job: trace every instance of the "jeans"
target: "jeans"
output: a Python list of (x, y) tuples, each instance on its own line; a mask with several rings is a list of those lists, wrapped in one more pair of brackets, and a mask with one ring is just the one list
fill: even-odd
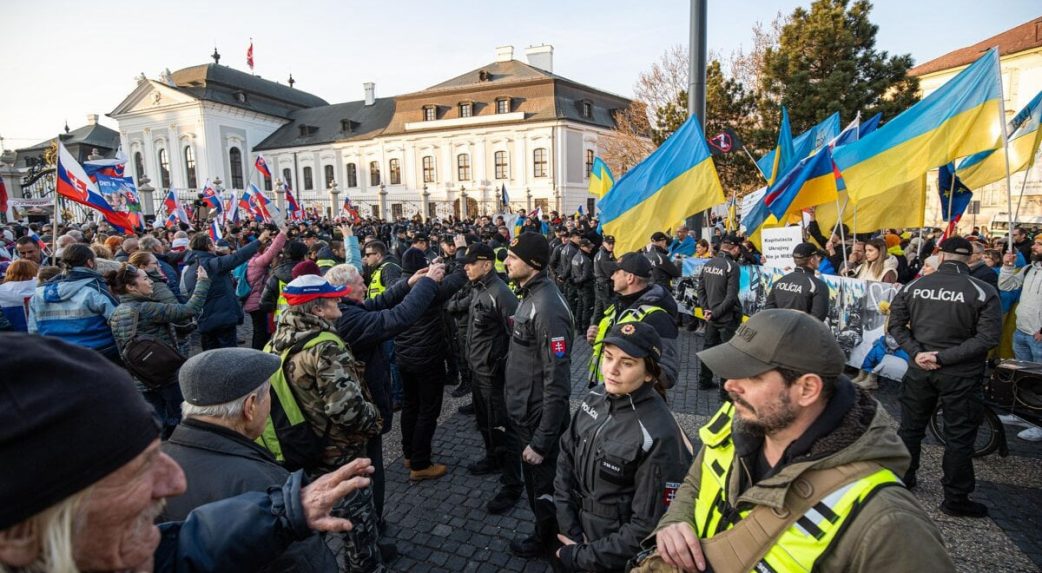
[(1042, 343), (1035, 340), (1033, 335), (1016, 330), (1014, 334), (1013, 345), (1014, 354), (1016, 359), (1031, 362), (1042, 363)]
[(435, 363), (425, 371), (416, 372), (400, 369), (404, 394), (401, 416), (401, 426), (403, 450), (403, 457), (410, 460), (410, 469), (419, 471), (431, 467), (432, 441), (442, 407), (446, 375), (444, 361)]
[(388, 362), (391, 381), (391, 395), (392, 403), (400, 404), (403, 400), (403, 388), (401, 376), (395, 358), (395, 348), (393, 339), (388, 339), (382, 343), (381, 347)]
[(223, 348), (234, 348), (238, 346), (237, 329), (236, 325), (221, 327), (210, 331), (201, 333), (201, 344), (202, 350), (207, 350)]

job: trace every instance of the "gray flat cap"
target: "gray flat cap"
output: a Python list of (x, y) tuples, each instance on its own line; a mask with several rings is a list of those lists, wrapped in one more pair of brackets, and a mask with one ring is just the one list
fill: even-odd
[(276, 355), (248, 348), (222, 348), (203, 352), (188, 359), (179, 371), (179, 384), (185, 401), (196, 406), (207, 406), (231, 402), (255, 390), (280, 368), (281, 363), (280, 358)]

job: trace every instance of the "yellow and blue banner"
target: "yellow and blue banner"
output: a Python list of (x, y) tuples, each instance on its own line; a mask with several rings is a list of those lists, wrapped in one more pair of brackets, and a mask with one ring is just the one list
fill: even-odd
[[(793, 160), (797, 162), (811, 155), (815, 150), (819, 149), (834, 139), (840, 132), (840, 115), (836, 111), (824, 120), (808, 130), (792, 139), (792, 152)], [(756, 162), (760, 170), (768, 181), (777, 179), (773, 167), (776, 155), (776, 148), (761, 158)], [(780, 174), (784, 174), (787, 170), (783, 170)]]
[(615, 183), (614, 178), (607, 164), (599, 157), (595, 157), (591, 170), (589, 178), (589, 193), (597, 197), (602, 197), (608, 193)]
[[(1011, 174), (1027, 168), (1038, 151), (1040, 140), (1042, 140), (1042, 129), (1039, 128), (1042, 117), (1042, 92), (1040, 92), (1008, 123), (1009, 143), (1009, 168)], [(978, 189), (982, 186), (1002, 180), (1006, 176), (1005, 146), (998, 149), (981, 152), (964, 159), (959, 165), (957, 171), (960, 180), (972, 189)]]
[(617, 252), (622, 253), (637, 250), (644, 246), (655, 231), (660, 231), (674, 222), (723, 202), (725, 197), (701, 127), (696, 117), (692, 116), (654, 152), (624, 175), (600, 201), (600, 219), (604, 234), (615, 235)]
[(786, 106), (782, 106), (781, 110), (782, 114), (777, 140), (776, 146), (773, 152), (773, 160), (770, 166), (770, 173), (766, 175), (769, 186), (774, 184), (781, 176), (786, 173), (798, 162), (800, 158), (796, 157), (791, 132), (791, 127)]
[(841, 172), (852, 201), (861, 204), (865, 198), (880, 195), (922, 176), (929, 170), (959, 158), (1002, 145), (1001, 118), (1002, 92), (997, 51), (992, 49), (937, 90), (890, 121), (885, 125), (857, 142), (835, 149), (832, 159)]

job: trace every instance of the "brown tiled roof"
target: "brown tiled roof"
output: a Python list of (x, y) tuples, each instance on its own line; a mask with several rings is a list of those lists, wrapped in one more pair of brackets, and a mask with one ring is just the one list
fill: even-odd
[(921, 76), (939, 71), (951, 69), (970, 64), (988, 49), (995, 46), (999, 47), (1000, 56), (1013, 54), (1035, 48), (1042, 47), (1042, 17), (1039, 17), (970, 46), (955, 50), (911, 69), (908, 75), (915, 76)]

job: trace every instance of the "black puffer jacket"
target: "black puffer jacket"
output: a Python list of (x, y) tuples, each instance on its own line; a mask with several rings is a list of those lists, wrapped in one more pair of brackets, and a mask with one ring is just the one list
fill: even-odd
[(259, 309), (267, 312), (271, 312), (275, 311), (278, 303), (278, 299), (281, 294), (280, 282), (287, 284), (292, 281), (292, 273), (293, 267), (302, 261), (296, 260), (294, 261), (285, 261), (279, 264), (273, 271), (266, 281), (259, 304)]
[[(442, 305), (447, 301), (468, 281), (462, 269), (445, 276), (439, 286), (438, 294), (418, 321), (395, 337), (395, 355), (399, 368), (414, 372), (422, 372), (433, 365), (445, 360), (450, 349), (448, 343), (446, 329), (442, 314)], [(406, 281), (410, 277), (403, 275), (401, 280)]]
[(491, 272), (471, 285), (472, 294), (469, 300), (469, 319), (466, 334), (466, 353), (469, 366), (474, 373), (482, 377), (491, 378), (501, 372), (506, 360), (511, 336), (509, 320), (514, 314), (518, 306), (518, 300), (495, 272)]

